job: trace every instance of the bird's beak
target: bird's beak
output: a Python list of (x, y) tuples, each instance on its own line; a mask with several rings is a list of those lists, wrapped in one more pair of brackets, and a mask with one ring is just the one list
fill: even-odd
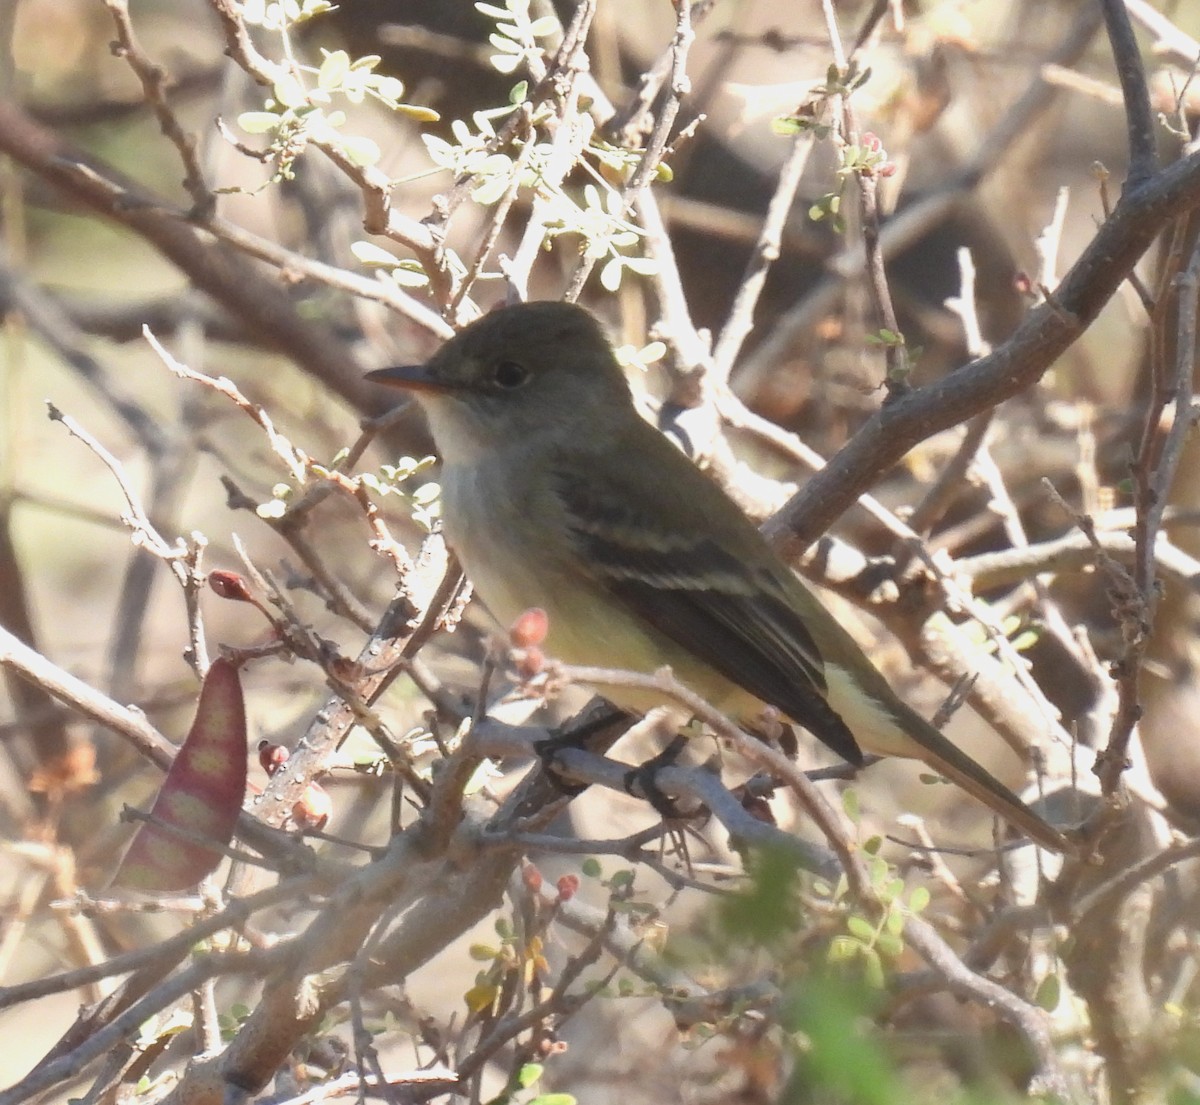
[(432, 375), (427, 364), (390, 367), (367, 372), (365, 378), (374, 382), (413, 391), (438, 392), (447, 392), (454, 389), (451, 383)]

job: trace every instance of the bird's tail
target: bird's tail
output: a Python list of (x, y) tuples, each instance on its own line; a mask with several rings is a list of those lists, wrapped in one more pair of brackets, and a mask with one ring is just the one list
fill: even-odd
[(1073, 851), (1073, 846), (1066, 836), (1036, 813), (1014, 793), (913, 710), (911, 717), (904, 720), (920, 725), (922, 754), (920, 758), (936, 771), (980, 801), (1015, 828), (1020, 830), (1042, 847), (1061, 853)]

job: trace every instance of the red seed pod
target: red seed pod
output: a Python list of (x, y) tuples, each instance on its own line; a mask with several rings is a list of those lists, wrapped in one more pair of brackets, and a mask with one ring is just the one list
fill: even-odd
[(272, 776), (286, 763), (290, 756), (290, 752), (286, 747), (263, 740), (257, 747), (259, 763), (268, 775)]
[(580, 881), (579, 877), (573, 874), (567, 874), (560, 877), (557, 881), (558, 900), (562, 902), (568, 901), (578, 892), (580, 885)]
[(523, 612), (512, 624), (509, 630), (510, 643), (517, 648), (529, 648), (543, 643), (548, 633), (549, 619), (545, 610), (534, 607)]
[(525, 863), (522, 868), (521, 875), (523, 883), (527, 890), (534, 894), (540, 893), (543, 883), (543, 877), (539, 869), (533, 863)]
[(238, 573), (225, 570), (215, 570), (209, 573), (207, 580), (211, 589), (221, 597), (229, 600), (254, 603), (255, 601), (244, 579)]
[(328, 821), (332, 813), (332, 802), (328, 792), (317, 783), (310, 783), (292, 807), (292, 816), (295, 823), (300, 829), (322, 829)]

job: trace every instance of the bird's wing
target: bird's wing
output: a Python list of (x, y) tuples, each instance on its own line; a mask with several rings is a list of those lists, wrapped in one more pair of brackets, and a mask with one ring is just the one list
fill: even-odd
[[(578, 546), (614, 596), (659, 631), (718, 671), (722, 676), (809, 729), (820, 740), (849, 762), (860, 766), (863, 754), (846, 724), (825, 699), (826, 684), (820, 652), (767, 556), (742, 559), (699, 524), (694, 530), (664, 530), (661, 518), (636, 516), (638, 497), (600, 490), (587, 480), (562, 475), (555, 483)], [(706, 485), (684, 514), (703, 516), (703, 502), (710, 492), (720, 494), (701, 473), (693, 475)], [(680, 494), (700, 491), (690, 478)], [(741, 533), (738, 544), (761, 540)]]

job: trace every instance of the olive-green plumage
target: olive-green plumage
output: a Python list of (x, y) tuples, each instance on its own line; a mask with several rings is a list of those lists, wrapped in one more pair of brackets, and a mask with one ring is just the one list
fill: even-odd
[[(852, 763), (862, 763), (862, 750), (923, 760), (1047, 848), (1064, 850), (1065, 838), (899, 698), (852, 638), (777, 556), (756, 528), (723, 491), (637, 413), (623, 374), (597, 321), (580, 307), (560, 303), (532, 303), (500, 309), (470, 324), (423, 365), (372, 372), (370, 378), (412, 389), (426, 412), (441, 456), (446, 536), (490, 611), (504, 625), (535, 605), (549, 613), (548, 653), (565, 661), (649, 672), (668, 664), (681, 681), (733, 716), (752, 722), (764, 705), (774, 706)], [(639, 695), (613, 693), (619, 703), (639, 710), (654, 704)]]

